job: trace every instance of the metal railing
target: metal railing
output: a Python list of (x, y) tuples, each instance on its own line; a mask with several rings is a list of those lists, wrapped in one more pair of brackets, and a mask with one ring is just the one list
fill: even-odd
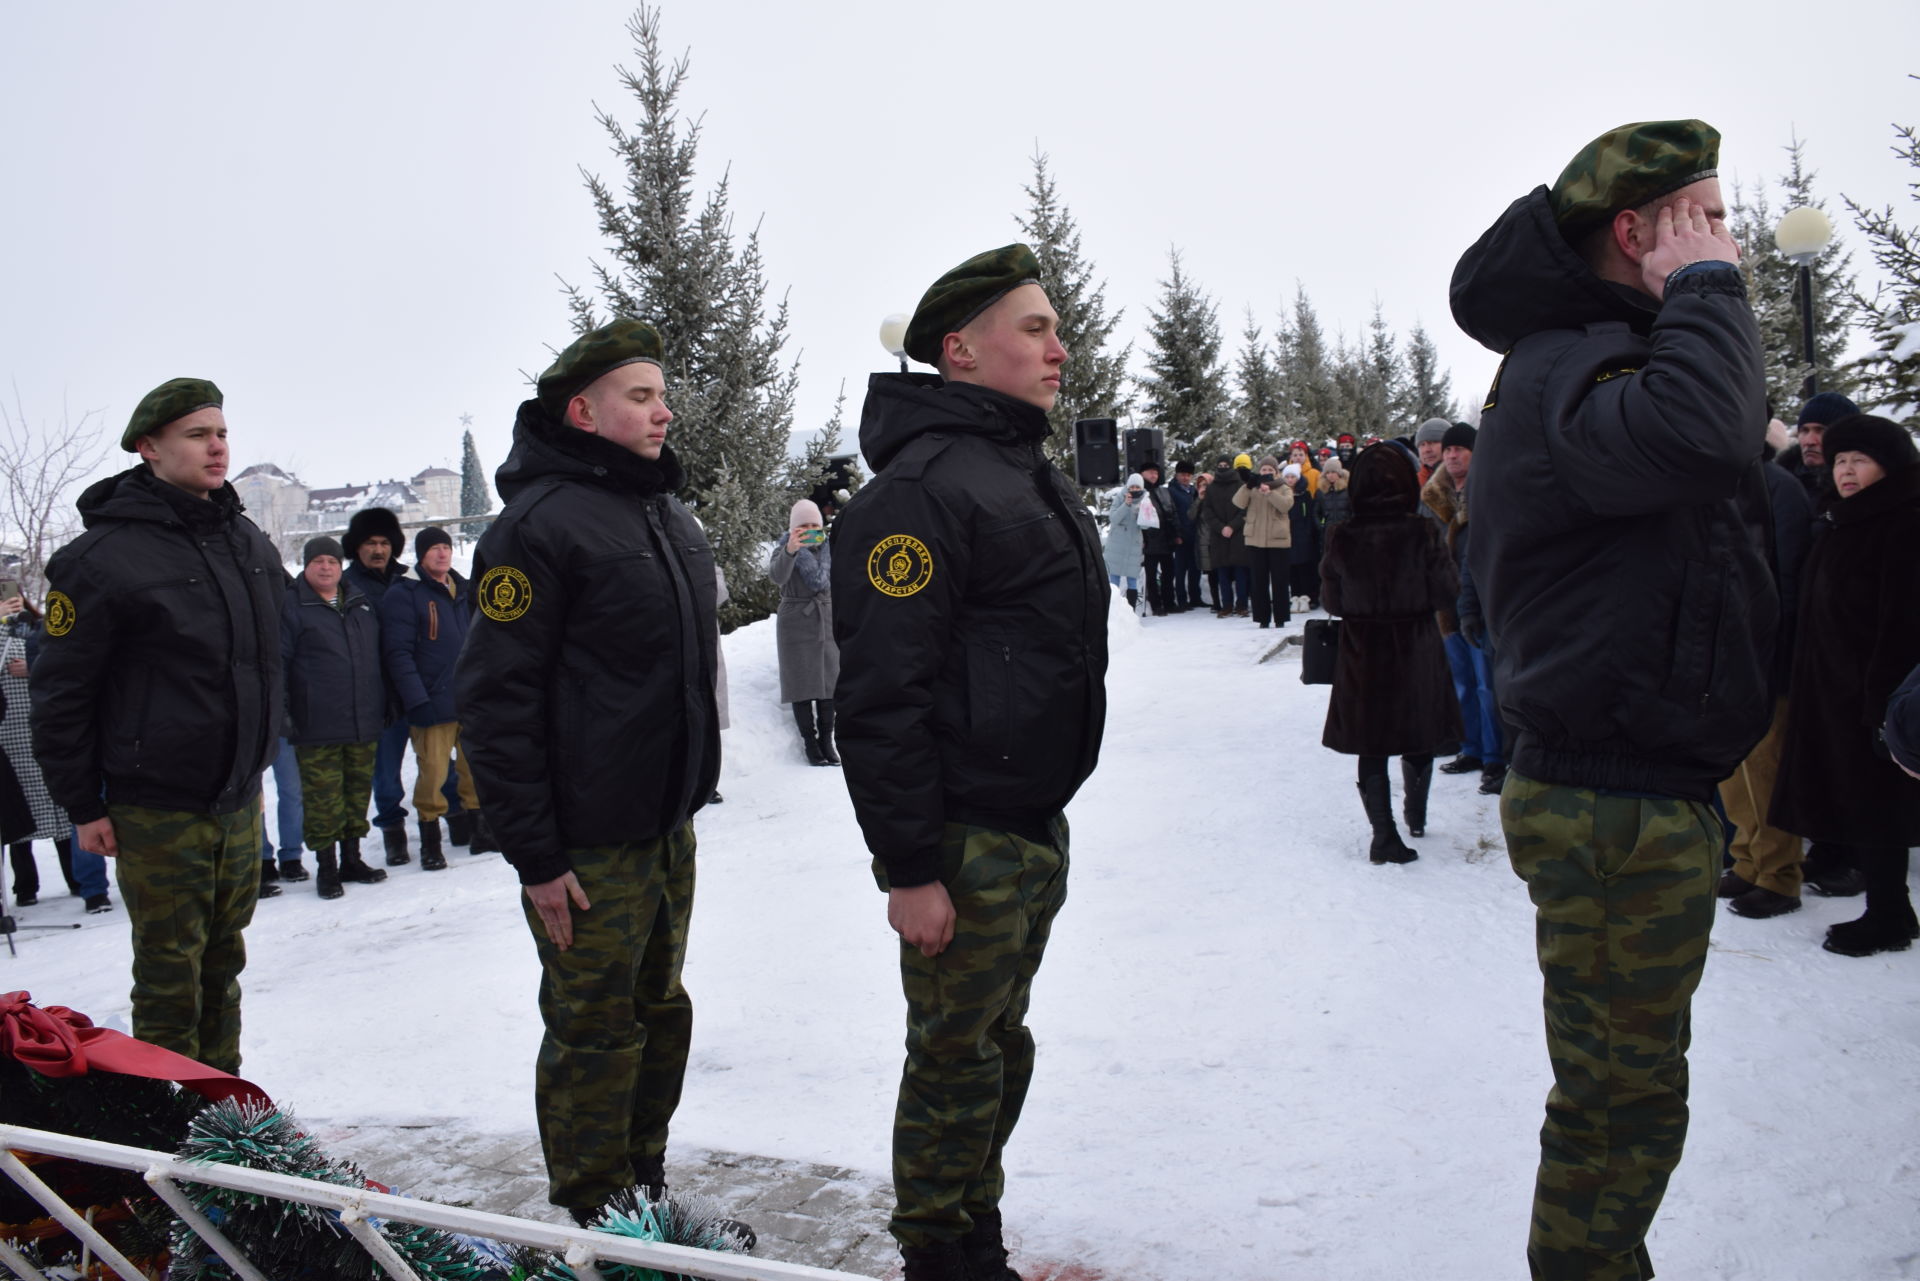
[[(228, 1165), (187, 1163), (160, 1152), (9, 1125), (0, 1125), (0, 1170), (125, 1281), (145, 1281), (145, 1275), (17, 1157), (15, 1151), (67, 1158), (90, 1164), (135, 1172), (244, 1281), (270, 1281), (193, 1204), (182, 1183), (210, 1185), (335, 1211), (344, 1227), (393, 1281), (419, 1281), (382, 1235), (375, 1222), (387, 1220), (558, 1252), (580, 1281), (603, 1281), (596, 1264), (633, 1264), (704, 1281), (864, 1281), (855, 1274), (623, 1237)], [(0, 1261), (23, 1281), (47, 1281), (15, 1247), (0, 1239)]]

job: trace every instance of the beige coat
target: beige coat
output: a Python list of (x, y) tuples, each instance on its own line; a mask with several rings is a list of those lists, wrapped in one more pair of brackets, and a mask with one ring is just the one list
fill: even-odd
[(1268, 493), (1260, 493), (1257, 487), (1243, 487), (1231, 497), (1234, 505), (1247, 511), (1244, 533), (1245, 546), (1265, 548), (1291, 548), (1291, 526), (1289, 513), (1295, 499), (1291, 487), (1276, 476)]

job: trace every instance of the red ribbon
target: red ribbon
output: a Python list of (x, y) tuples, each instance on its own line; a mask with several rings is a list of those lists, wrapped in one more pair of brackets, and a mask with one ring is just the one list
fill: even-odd
[(0, 994), (0, 1052), (45, 1076), (57, 1078), (79, 1076), (95, 1070), (143, 1078), (173, 1081), (211, 1101), (233, 1098), (269, 1107), (272, 1100), (255, 1084), (210, 1067), (185, 1056), (107, 1028), (95, 1027), (87, 1016), (63, 1006), (35, 1007), (26, 990)]

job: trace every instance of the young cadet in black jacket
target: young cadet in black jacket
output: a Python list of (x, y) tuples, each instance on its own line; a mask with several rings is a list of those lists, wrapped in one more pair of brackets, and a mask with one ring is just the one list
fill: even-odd
[(1517, 729), (1501, 809), (1512, 862), (1536, 906), (1549, 1050), (1556, 1078), (1542, 1135), (1528, 1255), (1534, 1277), (1632, 1281), (1653, 1275), (1643, 1240), (1681, 1153), (1686, 1127), (1688, 1011), (1706, 956), (1723, 836), (1710, 797), (1767, 730), (1776, 596), (1766, 556), (1769, 520), (1761, 458), (1767, 422), (1760, 347), (1715, 175), (1719, 134), (1698, 120), (1624, 125), (1587, 145), (1555, 182), (1518, 199), (1460, 260), (1451, 283), (1454, 317), (1473, 338), (1506, 356), (1487, 400), (1473, 463), (1475, 510), (1469, 556), (1495, 661), (1495, 686), (1506, 721)]
[(1031, 250), (1018, 244), (972, 258), (941, 278), (925, 294), (909, 326), (906, 351), (942, 375), (875, 374), (862, 415), (861, 448), (876, 477), (852, 499), (833, 528), (835, 633), (842, 657), (836, 700), (845, 777), (897, 933), (908, 1012), (908, 1050), (895, 1125), (893, 1234), (902, 1246), (907, 1281), (999, 1281), (1010, 1276), (1001, 1234), (1002, 1148), (1018, 1117), (1032, 1069), (1033, 1040), (1022, 1021), (1053, 918), (1065, 897), (1068, 830), (1062, 810), (1096, 764), (1104, 721), (1108, 586), (1096, 531), (1076, 493), (1041, 452), (1065, 356)]
[(585, 1222), (614, 1195), (635, 1186), (661, 1189), (668, 1126), (681, 1091), (691, 1031), (691, 1005), (680, 979), (694, 890), (694, 815), (714, 792), (720, 758), (714, 679), (717, 639), (715, 563), (700, 526), (672, 495), (685, 477), (665, 439), (668, 422), (659, 337), (644, 323), (620, 320), (581, 336), (540, 377), (537, 397), (520, 405), (511, 453), (495, 476), (506, 506), (477, 546), (473, 581), (478, 610), (454, 675), (461, 732), (485, 812), (524, 888), (526, 916), (544, 969), (539, 1000), (546, 1029), (536, 1066), (536, 1103), (552, 1201)]
[(261, 774), (277, 751), (283, 705), (278, 625), (287, 576), (273, 545), (245, 516), (226, 475), (228, 455), (222, 393), (206, 379), (174, 379), (147, 394), (136, 407), (120, 442), (142, 464), (89, 487), (77, 502), (88, 530), (49, 561), (45, 636), (32, 679), (34, 747), (50, 794), (77, 825), (80, 847), (116, 858), (117, 877), (133, 931), (133, 1035), (226, 1071), (238, 1072), (243, 930), (252, 917), (260, 882)]

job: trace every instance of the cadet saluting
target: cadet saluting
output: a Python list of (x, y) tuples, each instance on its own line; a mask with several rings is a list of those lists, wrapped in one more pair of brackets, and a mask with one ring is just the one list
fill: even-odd
[(715, 563), (700, 527), (672, 495), (685, 476), (668, 446), (661, 339), (644, 323), (621, 319), (576, 339), (539, 379), (537, 396), (519, 406), (511, 454), (495, 476), (506, 507), (478, 545), (473, 571), (478, 612), (456, 670), (456, 703), (477, 789), (507, 860), (518, 872), (543, 970), (539, 1001), (546, 1030), (537, 1061), (536, 1103), (552, 1201), (586, 1223), (613, 1196), (636, 1185), (654, 1195), (663, 1189), (666, 1133), (680, 1094), (690, 1038), (691, 1003), (680, 981), (694, 886), (693, 815), (713, 792), (720, 760), (713, 679), (717, 639)]
[(1014, 1281), (1001, 1238), (1002, 1149), (1020, 1114), (1033, 1064), (1033, 1039), (1023, 1024), (1032, 979), (1066, 890), (1068, 837), (1063, 808), (1096, 765), (1105, 716), (1107, 582), (1096, 531), (1074, 491), (1041, 451), (1066, 356), (1032, 251), (1016, 244), (965, 261), (927, 290), (909, 326), (906, 351), (941, 375), (885, 374), (872, 377), (859, 439), (874, 476), (835, 523), (832, 586), (842, 664), (838, 684), (839, 738), (849, 790), (897, 931), (908, 1012), (907, 1056), (893, 1135), (897, 1209), (889, 1227), (903, 1250), (906, 1281)]

